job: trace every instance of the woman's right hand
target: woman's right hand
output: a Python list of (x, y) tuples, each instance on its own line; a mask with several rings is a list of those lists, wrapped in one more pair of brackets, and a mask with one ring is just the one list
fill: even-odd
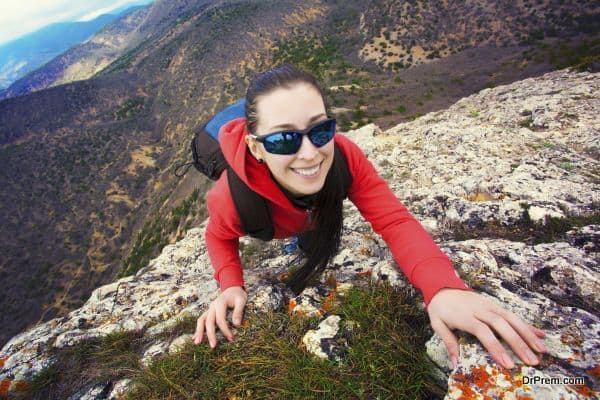
[(217, 343), (215, 324), (218, 326), (222, 333), (230, 342), (235, 339), (227, 323), (226, 317), (228, 308), (234, 308), (233, 312), (232, 321), (235, 326), (240, 326), (242, 321), (243, 311), (246, 304), (248, 295), (242, 287), (238, 286), (234, 286), (226, 289), (214, 300), (210, 304), (208, 309), (198, 318), (197, 323), (196, 330), (193, 336), (194, 343), (197, 345), (201, 343), (204, 337), (204, 330), (206, 326), (206, 335), (212, 349)]

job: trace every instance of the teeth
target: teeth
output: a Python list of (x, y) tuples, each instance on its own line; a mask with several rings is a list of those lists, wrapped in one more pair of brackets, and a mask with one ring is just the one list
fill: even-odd
[(315, 174), (319, 169), (320, 165), (318, 165), (310, 169), (293, 169), (299, 174), (307, 176)]

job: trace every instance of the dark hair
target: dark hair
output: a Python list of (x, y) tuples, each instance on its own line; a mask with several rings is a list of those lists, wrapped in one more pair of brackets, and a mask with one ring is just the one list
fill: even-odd
[(268, 70), (253, 77), (245, 96), (246, 100), (245, 107), (246, 125), (249, 132), (254, 134), (258, 120), (257, 111), (257, 107), (258, 97), (266, 95), (279, 88), (291, 88), (294, 84), (301, 83), (307, 83), (314, 87), (319, 93), (323, 101), (327, 115), (328, 107), (327, 102), (319, 83), (313, 75), (294, 66), (286, 63), (274, 68)]
[[(340, 245), (343, 222), (343, 202), (345, 195), (341, 171), (332, 164), (328, 173), (323, 187), (317, 194), (313, 211), (317, 227), (307, 235), (302, 235), (307, 238), (304, 248), (307, 258), (305, 264), (290, 275), (287, 279), (287, 283), (297, 296), (305, 287), (321, 274), (329, 262), (337, 253)], [(297, 83), (307, 83), (314, 87), (320, 94), (327, 111), (327, 103), (319, 82), (313, 75), (290, 64), (283, 64), (260, 74), (254, 77), (247, 90), (245, 110), (247, 130), (254, 134), (258, 118), (256, 110), (257, 100), (260, 96), (266, 95), (278, 88), (288, 88)]]

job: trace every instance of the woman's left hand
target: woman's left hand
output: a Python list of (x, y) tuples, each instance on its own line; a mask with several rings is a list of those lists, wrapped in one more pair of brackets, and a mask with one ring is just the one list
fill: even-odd
[(514, 363), (492, 330), (498, 333), (510, 346), (516, 355), (527, 364), (536, 365), (539, 361), (531, 349), (541, 352), (547, 351), (541, 339), (546, 335), (543, 331), (532, 326), (511, 312), (503, 308), (491, 299), (472, 291), (448, 288), (443, 288), (434, 295), (427, 308), (433, 330), (437, 333), (444, 342), (455, 368), (456, 368), (459, 352), (458, 342), (451, 330), (459, 329), (475, 335), (498, 363), (506, 368), (514, 368)]

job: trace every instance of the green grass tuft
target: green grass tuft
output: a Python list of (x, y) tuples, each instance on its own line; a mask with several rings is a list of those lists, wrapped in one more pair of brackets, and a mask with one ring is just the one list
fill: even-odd
[(212, 351), (205, 345), (195, 346), (191, 343), (178, 354), (160, 359), (147, 369), (139, 371), (133, 379), (139, 384), (130, 399), (197, 398), (279, 398), (299, 399), (312, 398), (328, 399), (351, 398), (430, 398), (435, 395), (443, 396), (444, 391), (434, 383), (431, 363), (424, 353), (424, 343), (431, 334), (426, 316), (408, 297), (400, 294), (388, 285), (369, 284), (366, 288), (353, 287), (345, 297), (328, 311), (342, 317), (342, 325), (349, 320), (359, 323), (353, 328), (349, 343), (349, 350), (340, 365), (333, 361), (319, 359), (306, 352), (301, 345), (303, 335), (318, 324), (317, 318), (302, 318), (278, 312), (258, 313), (246, 312), (247, 327), (236, 330), (236, 340), (231, 343), (222, 342)]
[(118, 331), (99, 338), (88, 340), (67, 348), (51, 350), (51, 356), (54, 362), (35, 375), (27, 389), (27, 398), (34, 399), (62, 399), (67, 398), (77, 390), (89, 384), (118, 380), (129, 375), (138, 368), (138, 354), (141, 342), (139, 333), (123, 331)]

